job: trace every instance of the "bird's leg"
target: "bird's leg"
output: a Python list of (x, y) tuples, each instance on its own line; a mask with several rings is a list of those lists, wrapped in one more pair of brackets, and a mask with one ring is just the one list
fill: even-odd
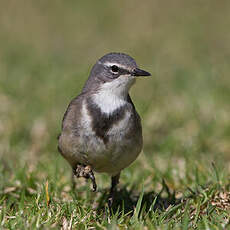
[(74, 168), (72, 171), (71, 177), (72, 185), (72, 189), (75, 189), (76, 185), (75, 177), (76, 171)]
[(78, 164), (76, 168), (75, 170), (74, 168), (74, 175), (77, 177), (83, 177), (87, 179), (90, 179), (92, 181), (93, 187), (93, 191), (94, 193), (97, 189), (97, 186), (94, 174), (92, 170), (91, 166), (88, 165), (86, 166)]
[(108, 201), (108, 205), (111, 209), (113, 202), (114, 196), (116, 189), (117, 184), (119, 183), (120, 173), (116, 174), (118, 175), (112, 176), (111, 181), (111, 185)]

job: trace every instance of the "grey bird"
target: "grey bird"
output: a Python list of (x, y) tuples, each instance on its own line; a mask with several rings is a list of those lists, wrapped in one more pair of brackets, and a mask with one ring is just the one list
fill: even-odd
[(85, 84), (81, 93), (71, 101), (64, 115), (62, 123), (62, 131), (59, 137), (58, 144), (58, 149), (62, 155), (70, 164), (76, 177), (84, 177), (91, 180), (93, 185), (93, 192), (97, 187), (93, 171), (94, 172), (108, 173), (112, 178), (111, 187), (109, 197), (109, 205), (112, 204), (114, 193), (119, 180), (121, 170), (129, 166), (138, 156), (142, 149), (143, 144), (141, 120), (129, 95), (130, 88), (135, 83), (136, 77), (143, 76), (151, 76), (149, 72), (139, 69), (134, 59), (128, 55), (123, 53), (109, 53), (98, 60), (92, 69), (89, 77)]

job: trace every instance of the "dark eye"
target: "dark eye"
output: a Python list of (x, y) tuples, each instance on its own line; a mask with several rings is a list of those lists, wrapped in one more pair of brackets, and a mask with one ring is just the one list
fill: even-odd
[(119, 69), (118, 66), (114, 65), (110, 67), (112, 68), (111, 69), (113, 73), (118, 73)]

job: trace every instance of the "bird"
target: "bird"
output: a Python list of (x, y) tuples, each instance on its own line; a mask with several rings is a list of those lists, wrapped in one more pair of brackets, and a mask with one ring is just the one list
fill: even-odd
[(72, 168), (73, 175), (77, 177), (83, 177), (91, 180), (94, 192), (97, 188), (94, 172), (107, 173), (111, 178), (111, 186), (108, 198), (109, 207), (113, 204), (114, 195), (120, 176), (120, 172), (131, 164), (138, 156), (142, 150), (143, 144), (141, 118), (137, 112), (129, 94), (129, 90), (139, 76), (151, 76), (150, 72), (140, 69), (133, 58), (125, 53), (111, 52), (100, 58), (93, 67), (87, 80), (80, 94), (71, 101), (64, 115), (62, 122), (61, 133), (58, 139), (58, 149), (61, 154), (69, 163)]

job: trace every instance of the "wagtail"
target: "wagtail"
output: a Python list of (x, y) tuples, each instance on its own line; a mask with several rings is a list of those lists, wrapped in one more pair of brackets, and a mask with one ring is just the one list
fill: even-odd
[(59, 137), (58, 148), (63, 157), (68, 161), (73, 170), (73, 174), (78, 177), (84, 177), (91, 180), (93, 185), (93, 192), (97, 187), (93, 171), (97, 172), (106, 173), (110, 175), (112, 179), (109, 197), (109, 205), (112, 204), (114, 193), (119, 180), (121, 170), (129, 166), (138, 156), (142, 149), (143, 143), (141, 120), (130, 97), (129, 92), (137, 77), (144, 76), (150, 76), (150, 73), (139, 68), (133, 58), (126, 54), (122, 53), (109, 53), (99, 59), (93, 67), (89, 77), (84, 86), (81, 93), (71, 101), (64, 115), (62, 123), (62, 131)]

